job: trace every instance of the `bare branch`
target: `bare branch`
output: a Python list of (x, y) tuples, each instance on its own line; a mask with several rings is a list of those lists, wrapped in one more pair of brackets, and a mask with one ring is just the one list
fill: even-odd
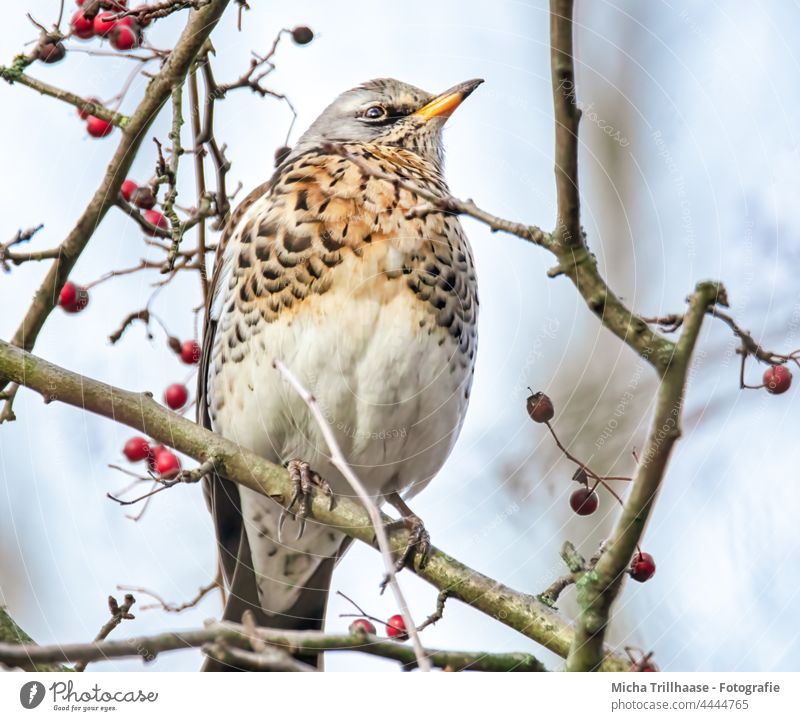
[[(64, 644), (49, 646), (23, 645), (0, 643), (0, 664), (28, 669), (31, 665), (52, 662), (86, 662), (119, 658), (141, 657), (146, 661), (152, 661), (159, 653), (201, 647), (208, 648), (207, 644), (223, 644), (222, 648), (211, 646), (212, 653), (226, 649), (245, 651), (224, 658), (244, 660), (248, 664), (260, 664), (252, 647), (253, 638), (263, 641), (269, 648), (287, 653), (331, 651), (357, 651), (398, 661), (408, 668), (412, 668), (417, 664), (413, 649), (396, 642), (361, 633), (342, 635), (330, 635), (315, 631), (286, 631), (224, 622), (213, 623), (202, 629), (170, 632), (118, 640), (107, 640), (89, 644)], [(528, 653), (492, 653), (428, 650), (427, 657), (433, 666), (452, 670), (495, 671), (546, 671), (544, 665)], [(621, 660), (627, 670), (629, 663)]]

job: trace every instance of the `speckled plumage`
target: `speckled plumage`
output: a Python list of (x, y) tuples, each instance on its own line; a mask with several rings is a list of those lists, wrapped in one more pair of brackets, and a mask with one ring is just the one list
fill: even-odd
[[(328, 480), (338, 494), (351, 494), (347, 485), (327, 460), (325, 444), (306, 406), (270, 365), (279, 357), (317, 397), (347, 457), (369, 490), (379, 497), (396, 490), (410, 496), (422, 489), (443, 464), (455, 441), (467, 407), (476, 351), (478, 298), (472, 256), (457, 217), (437, 212), (408, 220), (407, 211), (425, 201), (393, 182), (374, 177), (345, 156), (325, 152), (325, 142), (344, 143), (343, 151), (370, 167), (441, 194), (448, 192), (441, 171), (440, 119), (417, 118), (414, 112), (432, 100), (429, 94), (393, 80), (378, 80), (343, 94), (311, 127), (269, 182), (254, 190), (233, 213), (219, 248), (208, 317), (200, 389), (201, 415), (208, 426), (277, 463), (300, 457)], [(217, 478), (207, 488), (215, 516), (226, 576), (234, 597), (225, 616), (236, 618), (244, 607), (258, 606), (274, 626), (320, 627), (333, 562), (347, 545), (344, 536), (312, 520), (297, 541), (290, 523), (279, 540), (276, 527), (280, 508), (275, 502)], [(356, 115), (378, 101), (393, 113), (381, 127)], [(353, 112), (369, 137), (343, 138)]]

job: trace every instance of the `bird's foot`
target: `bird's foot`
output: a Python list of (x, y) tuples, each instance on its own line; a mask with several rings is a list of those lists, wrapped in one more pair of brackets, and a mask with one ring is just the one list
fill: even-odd
[[(395, 563), (395, 574), (405, 568), (412, 566), (417, 559), (419, 568), (423, 568), (427, 565), (431, 551), (430, 535), (426, 529), (424, 523), (407, 505), (398, 494), (392, 493), (387, 497), (387, 501), (404, 515), (401, 519), (388, 523), (386, 527), (388, 531), (404, 528), (409, 529), (409, 538), (405, 549)], [(381, 582), (381, 593), (385, 590), (389, 580), (388, 574)]]
[[(333, 509), (335, 505), (335, 496), (329, 483), (310, 467), (308, 463), (299, 459), (291, 459), (286, 465), (287, 470), (294, 487), (294, 492), (290, 501), (281, 515), (278, 526), (278, 535), (281, 536), (284, 523), (287, 516), (294, 521), (299, 521), (299, 527), (295, 541), (302, 536), (305, 528), (306, 519), (311, 513), (311, 507), (314, 487), (330, 498), (329, 509)], [(297, 511), (292, 510), (297, 505)]]

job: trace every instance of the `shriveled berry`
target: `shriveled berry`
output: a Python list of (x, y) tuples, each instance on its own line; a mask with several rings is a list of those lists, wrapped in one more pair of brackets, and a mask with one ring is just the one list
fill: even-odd
[(633, 556), (630, 568), (630, 574), (633, 579), (639, 582), (646, 582), (655, 574), (656, 566), (654, 559), (649, 553), (643, 552), (639, 552)]
[(527, 398), (526, 404), (528, 413), (532, 420), (538, 423), (545, 423), (552, 419), (554, 415), (554, 408), (551, 400), (544, 392), (536, 392)]
[(291, 152), (291, 148), (288, 146), (282, 146), (276, 149), (274, 157), (275, 166), (277, 167), (282, 164), (284, 160), (288, 157)]
[(67, 51), (61, 42), (49, 42), (49, 41), (40, 45), (37, 50), (37, 58), (43, 62), (50, 64), (58, 62), (64, 58)]
[(157, 201), (156, 197), (152, 189), (148, 186), (141, 186), (135, 190), (131, 197), (131, 202), (138, 207), (144, 209), (148, 210), (152, 208), (156, 205)]
[(122, 184), (120, 189), (120, 193), (125, 200), (129, 202), (131, 201), (132, 194), (137, 190), (138, 186), (136, 182), (130, 179), (126, 179)]
[(784, 365), (773, 365), (764, 372), (763, 379), (767, 391), (772, 394), (781, 394), (785, 392), (791, 387), (792, 375), (789, 369)]
[(194, 340), (187, 340), (180, 346), (180, 357), (183, 362), (190, 365), (200, 363), (201, 348), (198, 342)]
[(167, 406), (173, 410), (177, 410), (185, 406), (188, 400), (188, 390), (185, 385), (178, 383), (174, 383), (167, 387), (164, 395), (164, 399)]
[(59, 297), (59, 304), (67, 313), (77, 313), (83, 310), (88, 305), (89, 299), (88, 290), (68, 280), (61, 289)]
[(126, 442), (123, 449), (123, 453), (130, 462), (136, 462), (144, 460), (148, 458), (151, 452), (150, 446), (147, 440), (140, 436), (134, 436)]
[(350, 624), (349, 629), (350, 633), (359, 633), (374, 634), (376, 633), (376, 629), (374, 625), (370, 620), (364, 618), (360, 618), (355, 620)]
[[(115, 50), (126, 51), (138, 47), (140, 40), (140, 35), (137, 27), (133, 27), (119, 23), (117, 23), (112, 30), (109, 36), (111, 45)], [(126, 16), (123, 20), (132, 20), (132, 18)]]
[(314, 37), (313, 31), (308, 26), (297, 26), (291, 32), (293, 41), (299, 45), (304, 45), (310, 43)]
[(171, 479), (177, 476), (181, 470), (181, 464), (179, 458), (171, 451), (165, 449), (156, 456), (155, 463), (155, 470), (158, 475), (166, 479)]
[(117, 12), (109, 11), (98, 13), (94, 18), (93, 23), (94, 33), (99, 36), (104, 37), (110, 34), (116, 23), (115, 17)]
[(74, 36), (84, 40), (92, 38), (95, 35), (93, 18), (87, 18), (83, 11), (79, 10), (73, 16), (70, 22), (70, 26), (72, 33)]
[(576, 514), (583, 516), (591, 515), (597, 510), (599, 503), (599, 498), (595, 492), (586, 487), (582, 487), (575, 490), (570, 496), (569, 502), (572, 509)]
[[(163, 230), (169, 230), (170, 227), (168, 219), (159, 211), (153, 209), (145, 211), (144, 218), (152, 225)], [(149, 230), (149, 235), (156, 236), (155, 232)]]
[(386, 625), (386, 632), (389, 637), (398, 640), (406, 640), (408, 636), (407, 630), (403, 616), (400, 614), (396, 614), (390, 617)]
[(113, 124), (105, 120), (95, 116), (89, 115), (86, 120), (88, 133), (93, 137), (100, 138), (108, 136), (112, 132), (114, 128)]

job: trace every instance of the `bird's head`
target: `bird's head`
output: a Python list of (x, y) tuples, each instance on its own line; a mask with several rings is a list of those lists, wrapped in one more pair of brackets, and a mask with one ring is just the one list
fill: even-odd
[(312, 144), (361, 142), (400, 146), (416, 153), (440, 166), (442, 161), (441, 129), (452, 113), (484, 80), (476, 79), (461, 83), (438, 95), (433, 95), (413, 86), (394, 79), (375, 79), (342, 93), (323, 112), (300, 139), (298, 149)]

